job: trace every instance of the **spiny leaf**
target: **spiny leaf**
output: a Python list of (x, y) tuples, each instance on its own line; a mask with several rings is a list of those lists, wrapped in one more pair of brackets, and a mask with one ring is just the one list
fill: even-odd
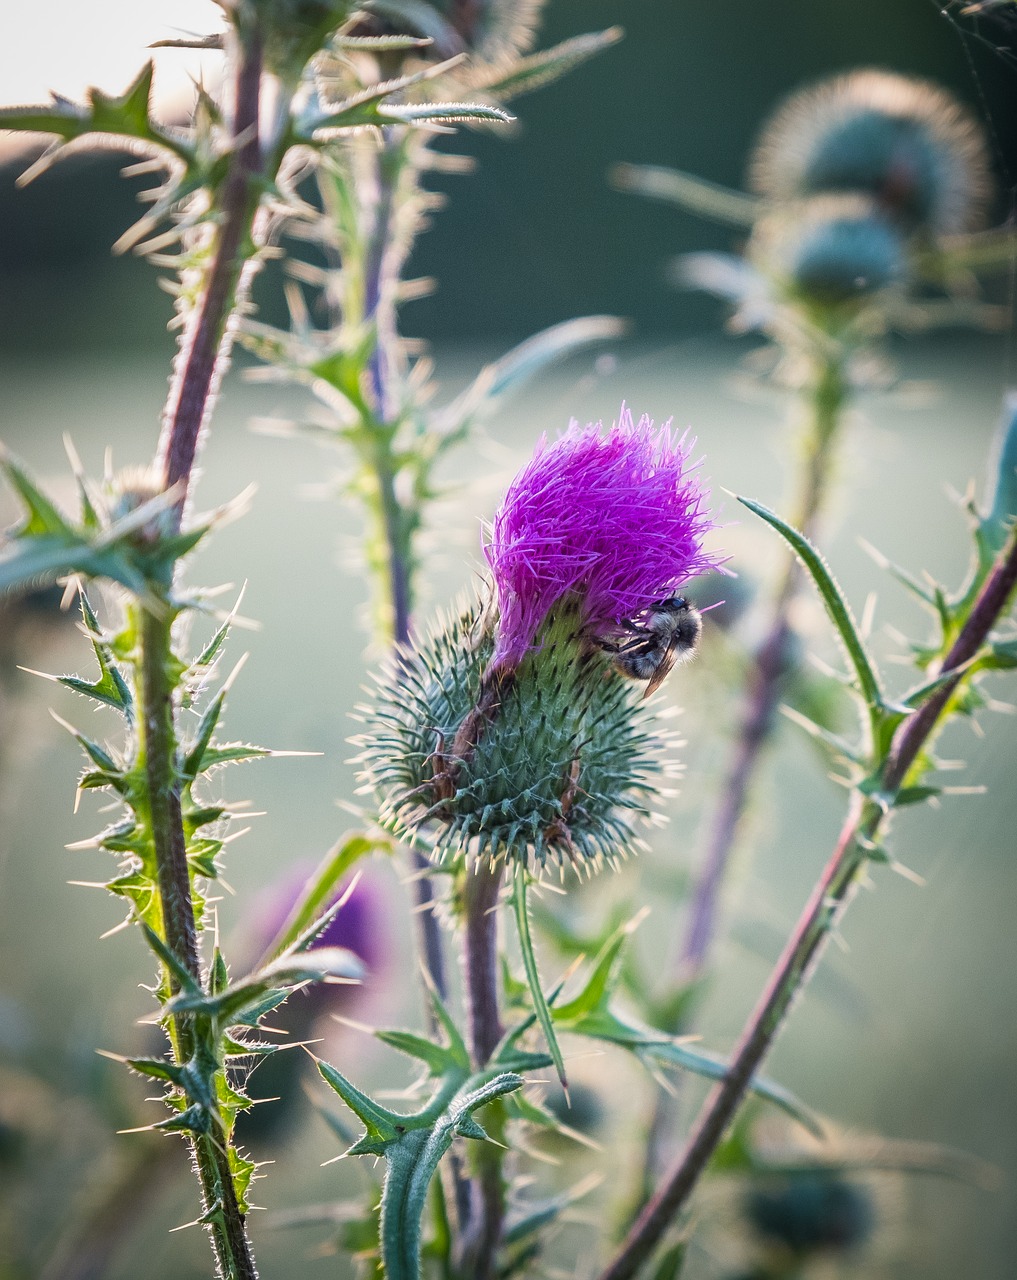
[[(367, 1131), (367, 1139), (377, 1147), (376, 1154), (384, 1154), (386, 1145), (394, 1141), (398, 1135), (398, 1127), (403, 1118), (398, 1114), (378, 1104), (357, 1088), (344, 1076), (327, 1062), (317, 1060), (316, 1066), (323, 1079), (363, 1123)], [(356, 1147), (366, 1150), (361, 1139)]]
[(370, 835), (360, 832), (349, 832), (344, 835), (328, 853), (306, 884), (302, 894), (276, 936), (265, 950), (265, 957), (274, 957), (291, 948), (301, 949), (312, 941), (328, 923), (325, 910), (339, 885), (359, 860), (377, 848), (391, 849), (392, 841), (382, 834)]
[(406, 1031), (398, 1030), (375, 1030), (376, 1038), (398, 1051), (422, 1061), (427, 1065), (431, 1076), (440, 1077), (451, 1071), (467, 1072), (469, 1068), (469, 1058), (465, 1058), (453, 1048), (439, 1045), (430, 1040)]
[(18, 538), (51, 536), (70, 539), (75, 536), (73, 528), (18, 464), (4, 452), (0, 457), (0, 468), (24, 504), (27, 512), (27, 518), (16, 534)]
[(529, 875), (524, 863), (520, 862), (516, 867), (513, 883), (512, 899), (522, 957), (536, 1016), (542, 1030), (560, 1082), (566, 1093), (568, 1088), (564, 1062), (554, 1029), (551, 1012), (543, 993), (533, 946), (527, 910), (526, 892)]
[(264, 998), (275, 992), (291, 989), (302, 984), (334, 978), (359, 981), (364, 973), (362, 962), (354, 953), (343, 948), (330, 947), (302, 953), (285, 955), (271, 962), (259, 971), (231, 985), (218, 994), (209, 994), (199, 991), (182, 992), (166, 1005), (168, 1012), (192, 1012), (215, 1018), (225, 1027)]
[(87, 634), (100, 669), (100, 676), (97, 681), (89, 682), (77, 677), (67, 676), (59, 678), (59, 683), (75, 691), (117, 709), (130, 723), (133, 717), (133, 697), (128, 686), (115, 665), (110, 647), (102, 640), (101, 633), (96, 617), (83, 591), (80, 591), (79, 598)]
[(387, 1166), (381, 1213), (381, 1241), (386, 1280), (418, 1280), (420, 1273), (421, 1221), (431, 1180), (441, 1159), (457, 1134), (481, 1140), (488, 1136), (471, 1116), (475, 1110), (501, 1096), (520, 1088), (524, 1082), (521, 1076), (506, 1072), (475, 1089), (458, 1092), (429, 1129), (417, 1129), (401, 1134), (385, 1151)]
[(505, 101), (550, 84), (587, 60), (618, 42), (623, 36), (622, 27), (615, 26), (599, 32), (585, 34), (568, 39), (550, 48), (515, 61), (508, 73), (497, 78), (482, 81), (480, 87), (496, 99)]
[(882, 710), (883, 700), (878, 677), (870, 660), (847, 602), (818, 550), (801, 534), (780, 517), (761, 504), (740, 495), (737, 500), (779, 532), (798, 555), (814, 582), (830, 617), (841, 639), (858, 680), (859, 688), (868, 707), (873, 711)]
[[(121, 138), (136, 145), (140, 142), (150, 149), (166, 150), (185, 160), (190, 158), (188, 150), (182, 142), (156, 125), (150, 117), (149, 110), (154, 67), (150, 60), (120, 97), (112, 97), (95, 88), (88, 89), (88, 103), (82, 107), (54, 93), (52, 103), (44, 105), (0, 108), (0, 130), (56, 134), (66, 143), (90, 135)], [(22, 179), (22, 184), (36, 176), (47, 163), (44, 157), (44, 162), (35, 164)]]

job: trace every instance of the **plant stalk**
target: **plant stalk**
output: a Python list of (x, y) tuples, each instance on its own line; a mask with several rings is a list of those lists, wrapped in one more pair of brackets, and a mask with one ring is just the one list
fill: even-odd
[[(702, 983), (715, 937), (723, 883), (749, 799), (752, 782), (763, 751), (772, 733), (788, 667), (789, 649), (794, 639), (789, 615), (802, 580), (802, 570), (795, 556), (789, 555), (773, 600), (770, 625), (748, 668), (740, 724), (707, 841), (705, 856), (695, 885), (689, 919), (678, 963), (679, 982), (695, 993), (681, 1021), (670, 1029), (675, 1035), (688, 1033), (695, 1017), (697, 997), (694, 989)], [(796, 526), (812, 539), (826, 493), (837, 434), (848, 390), (840, 352), (818, 357), (811, 391)], [(638, 1202), (644, 1203), (664, 1165), (663, 1150), (671, 1129), (668, 1120), (674, 1109), (673, 1099), (660, 1088), (655, 1093)]]
[[(402, 258), (395, 248), (396, 191), (402, 170), (399, 158), (402, 143), (388, 127), (375, 157), (370, 230), (363, 262), (364, 321), (374, 326), (375, 340), (367, 365), (369, 388), (379, 427), (390, 427), (394, 401), (392, 385), (398, 339), (393, 295)], [(395, 489), (395, 469), (389, 442), (375, 450), (373, 460), (380, 503), (383, 529), (388, 551), (388, 584), (392, 615), (392, 638), (397, 648), (409, 643), (411, 635), (412, 582), (404, 532), (404, 512)], [(441, 928), (435, 913), (436, 902), (430, 877), (431, 865), (423, 853), (408, 849), (419, 923), (419, 950), (434, 989), (443, 1000), (448, 998), (448, 983)], [(429, 1015), (434, 1030), (434, 1015)]]
[[(464, 896), (465, 928), (463, 963), (470, 1046), (474, 1067), (479, 1070), (487, 1064), (503, 1034), (499, 1011), (498, 908), (502, 870), (483, 863), (465, 872)], [(484, 1142), (476, 1152), (476, 1176), (471, 1185), (470, 1213), (460, 1241), (459, 1274), (466, 1280), (491, 1280), (494, 1274), (505, 1211), (501, 1148)]]
[[(689, 924), (681, 956), (682, 981), (692, 984), (702, 978), (716, 931), (719, 898), (723, 880), (748, 802), (752, 780), (762, 751), (771, 735), (785, 677), (792, 634), (789, 618), (791, 607), (801, 582), (801, 569), (795, 557), (789, 558), (774, 599), (770, 625), (749, 669), (741, 724), (708, 841), (706, 856), (696, 885)], [(796, 526), (811, 540), (822, 508), (837, 432), (848, 390), (839, 352), (820, 361), (811, 396), (809, 427)]]
[(263, 168), (258, 128), (262, 69), (261, 37), (256, 28), (249, 28), (239, 40), (233, 33), (233, 109), (231, 127), (232, 153), (219, 204), (219, 222), (200, 298), (189, 316), (176, 360), (170, 392), (164, 411), (158, 457), (166, 489), (180, 483), (183, 492), (176, 506), (178, 525), (181, 518), (197, 454), (221, 378), (228, 367), (233, 338), (231, 320), (248, 287), (254, 264), (249, 247), (259, 203), (258, 179)]
[[(139, 717), (139, 749), (147, 775), (148, 815), (155, 853), (164, 942), (180, 963), (200, 985), (201, 975), (177, 775), (171, 649), (172, 611), (157, 615), (139, 606), (141, 713)], [(225, 1280), (256, 1280), (257, 1272), (233, 1181), (228, 1152), (213, 1129), (212, 1133), (191, 1135), (194, 1163), (201, 1187), (205, 1222), (209, 1231), (219, 1275)], [(179, 1014), (170, 1019), (169, 1030), (176, 1060), (180, 1065), (191, 1060), (197, 1047), (191, 1015)], [(179, 988), (170, 973), (165, 976), (169, 995)]]
[[(598, 1280), (627, 1280), (637, 1274), (686, 1202), (735, 1115), (751, 1081), (772, 1046), (793, 1003), (810, 978), (830, 934), (842, 918), (869, 858), (868, 851), (890, 812), (856, 792), (832, 856), (813, 891), (757, 1005), (744, 1028), (725, 1077), (708, 1095), (684, 1148), (661, 1187), (644, 1208), (622, 1246)], [(881, 775), (886, 791), (895, 793), (938, 725), (963, 674), (963, 666), (980, 650), (1017, 588), (1017, 530), (1013, 532), (982, 587), (975, 604), (943, 664), (943, 671), (958, 671), (955, 680), (947, 682), (900, 730)]]

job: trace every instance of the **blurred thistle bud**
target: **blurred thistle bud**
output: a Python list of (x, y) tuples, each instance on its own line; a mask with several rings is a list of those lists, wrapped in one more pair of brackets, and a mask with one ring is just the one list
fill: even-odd
[(833, 78), (796, 93), (780, 108), (764, 129), (750, 169), (751, 186), (772, 201), (792, 201), (823, 193), (852, 192), (870, 195), (884, 215), (907, 232), (937, 236), (965, 231), (978, 222), (991, 189), (988, 155), (979, 125), (960, 103), (933, 83), (876, 70), (863, 70)]
[[(109, 480), (109, 505), (110, 519), (114, 524), (163, 496), (165, 491), (161, 477), (152, 469), (144, 467), (126, 467)], [(150, 518), (133, 531), (133, 542), (142, 547), (157, 545), (163, 538), (171, 536), (175, 530), (175, 521), (171, 502), (156, 506)]]
[(861, 196), (820, 196), (779, 209), (756, 224), (748, 251), (759, 269), (775, 280), (792, 299), (820, 310), (843, 310), (905, 280), (908, 267), (904, 240), (870, 200)]
[(686, 443), (644, 417), (636, 424), (625, 407), (611, 430), (575, 424), (554, 444), (542, 439), (531, 462), (515, 477), (497, 513), (484, 550), (493, 575), (494, 598), (438, 629), (380, 680), (363, 740), (364, 779), (381, 799), (381, 821), (403, 838), (429, 840), (435, 858), (452, 861), (462, 855), (545, 864), (548, 859), (588, 869), (624, 856), (634, 842), (633, 819), (648, 816), (663, 763), (665, 739), (653, 730), (633, 677), (652, 692), (678, 658), (689, 655), (699, 634), (699, 613), (675, 593), (685, 581), (719, 565), (702, 547), (712, 524)]
[(766, 1242), (783, 1247), (798, 1257), (812, 1253), (846, 1251), (863, 1244), (871, 1234), (876, 1220), (871, 1197), (865, 1189), (834, 1174), (815, 1169), (780, 1176), (751, 1192), (745, 1202), (746, 1217), (756, 1233)]
[[(364, 875), (352, 883), (341, 885), (330, 898), (330, 907), (346, 896), (342, 905), (323, 931), (312, 943), (310, 949), (338, 947), (350, 950), (363, 961), (368, 975), (362, 983), (313, 983), (295, 993), (283, 1007), (281, 1017), (299, 1010), (301, 1021), (308, 1023), (322, 1013), (347, 1008), (359, 998), (385, 960), (386, 946), (382, 924), (384, 917), (376, 886)], [(300, 901), (313, 869), (309, 863), (299, 863), (260, 892), (247, 916), (241, 946), (249, 966), (254, 965), (281, 930)]]

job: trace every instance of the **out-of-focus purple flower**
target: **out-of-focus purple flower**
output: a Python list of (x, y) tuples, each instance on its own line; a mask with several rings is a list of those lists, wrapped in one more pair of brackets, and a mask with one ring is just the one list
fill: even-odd
[[(382, 922), (384, 918), (376, 887), (368, 877), (361, 877), (345, 902), (323, 932), (312, 944), (312, 948), (331, 947), (347, 948), (364, 962), (368, 974), (360, 984), (337, 984), (317, 983), (292, 997), (285, 1008), (314, 1016), (349, 1004), (367, 987), (387, 956)], [(287, 870), (284, 877), (261, 892), (249, 917), (247, 933), (249, 952), (246, 963), (253, 965), (283, 926), (301, 897), (313, 867), (309, 864), (300, 864)], [(348, 888), (347, 884), (340, 887), (332, 899), (333, 903), (343, 896)]]
[(484, 552), (494, 574), (500, 617), (492, 670), (517, 667), (552, 607), (568, 595), (577, 602), (584, 627), (595, 637), (604, 635), (672, 593), (690, 579), (718, 566), (718, 559), (703, 551), (703, 537), (713, 525), (686, 436), (675, 437), (668, 422), (658, 429), (645, 414), (637, 423), (623, 404), (618, 421), (605, 433), (600, 422), (581, 427), (574, 420), (565, 435), (550, 445), (542, 438), (530, 463), (515, 477), (493, 522)]

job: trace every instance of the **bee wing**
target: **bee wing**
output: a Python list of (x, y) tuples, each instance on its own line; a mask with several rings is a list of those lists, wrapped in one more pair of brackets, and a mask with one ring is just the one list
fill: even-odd
[(677, 659), (679, 648), (679, 640), (676, 635), (668, 645), (653, 675), (647, 684), (644, 694), (644, 698), (648, 697), (658, 689), (672, 669)]

